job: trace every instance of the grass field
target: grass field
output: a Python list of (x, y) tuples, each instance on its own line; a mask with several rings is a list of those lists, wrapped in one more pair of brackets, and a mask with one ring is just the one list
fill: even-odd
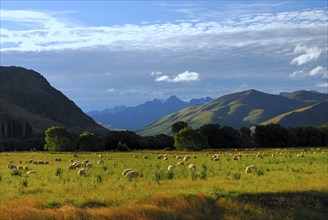
[[(328, 148), (314, 149), (275, 149), (229, 150), (210, 152), (143, 151), (123, 153), (119, 152), (85, 153), (78, 153), (76, 158), (72, 153), (24, 152), (4, 152), (0, 154), (0, 219), (130, 219), (306, 219), (310, 218), (325, 219), (328, 215)], [(72, 170), (68, 169), (71, 159), (78, 161), (89, 160), (94, 166), (86, 169), (86, 176), (77, 176), (79, 168)], [(127, 168), (137, 169), (140, 173), (140, 177), (132, 179), (123, 178), (121, 172)], [(37, 171), (33, 174), (29, 174), (25, 171), (7, 168), (8, 162), (20, 166), (26, 165), (30, 168)], [(183, 161), (174, 157), (178, 155), (192, 157), (182, 166), (177, 166), (177, 162)], [(30, 160), (47, 160), (50, 164), (31, 164), (26, 162)], [(250, 165), (254, 165), (258, 168), (251, 173), (245, 175), (245, 168)], [(167, 154), (168, 160), (156, 159), (159, 154)], [(187, 163), (196, 164), (196, 171), (189, 170)], [(219, 161), (213, 161), (212, 156), (218, 154)], [(169, 164), (175, 166), (174, 171), (168, 171)], [(236, 155), (241, 155), (241, 160), (233, 160)], [(96, 164), (99, 159), (103, 160), (104, 164)], [(58, 157), (62, 161), (54, 161)], [(148, 159), (142, 157), (147, 155)]]

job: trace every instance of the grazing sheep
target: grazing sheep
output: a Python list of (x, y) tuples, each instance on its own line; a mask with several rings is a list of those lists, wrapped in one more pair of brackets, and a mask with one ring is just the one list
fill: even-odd
[(162, 159), (163, 156), (161, 155), (159, 155), (155, 158), (158, 159)]
[(173, 171), (175, 167), (171, 165), (168, 166), (168, 171)]
[(98, 157), (101, 158), (103, 157), (102, 154), (99, 154)]
[(33, 174), (38, 172), (35, 170), (31, 170), (26, 173), (28, 174)]
[(181, 166), (185, 165), (184, 162), (185, 161), (179, 161), (177, 164), (177, 166)]
[(72, 156), (74, 157), (78, 157), (78, 156), (75, 152)]
[(70, 159), (70, 162), (74, 162), (74, 160), (72, 159)]
[(71, 164), (71, 166), (70, 164), (68, 168), (71, 169), (75, 169), (75, 165), (73, 164)]
[(240, 160), (241, 158), (241, 157), (236, 155), (236, 157), (235, 155), (233, 159), (236, 160)]
[(35, 160), (32, 160), (32, 163), (35, 164), (39, 164), (39, 162)]
[(195, 159), (197, 159), (197, 156), (195, 155), (192, 157)]
[(94, 165), (90, 162), (86, 164), (86, 167), (90, 168)]
[(78, 175), (81, 176), (86, 176), (86, 170), (84, 168), (80, 168), (82, 169), (78, 170)]
[(97, 163), (99, 164), (99, 165), (104, 163), (105, 162), (101, 159), (99, 160), (98, 161)]
[(38, 160), (38, 164), (44, 164), (46, 163), (42, 160)]
[(215, 161), (219, 161), (221, 160), (217, 157), (216, 157), (211, 160)]
[(29, 169), (29, 167), (27, 166), (23, 166), (23, 170), (24, 170), (28, 171)]
[(135, 178), (139, 176), (140, 176), (140, 175), (139, 171), (135, 170), (132, 170), (128, 172), (124, 175), (124, 178), (126, 178), (130, 179)]
[(181, 155), (177, 155), (176, 158), (177, 159), (182, 159), (182, 156)]
[(195, 171), (196, 169), (196, 165), (192, 164), (189, 164), (188, 167), (190, 170)]
[(75, 168), (79, 167), (78, 168), (82, 167), (82, 164), (79, 162), (74, 162), (73, 164)]
[(33, 160), (31, 159), (26, 162), (28, 163), (33, 163)]
[(144, 159), (148, 159), (148, 156), (143, 156)]
[(251, 165), (247, 167), (246, 166), (245, 173), (245, 174), (252, 173), (254, 169), (255, 171), (256, 167), (255, 165)]
[(134, 155), (134, 158), (138, 158), (138, 156), (136, 155)]
[(7, 166), (7, 168), (12, 169), (16, 169), (17, 168), (16, 165), (15, 165), (11, 163), (10, 162)]
[(303, 152), (299, 154), (297, 154), (297, 157), (304, 157), (304, 153)]
[(168, 157), (166, 156), (162, 159), (164, 160), (168, 160)]
[(55, 158), (55, 161), (60, 162), (61, 160), (61, 158)]
[(17, 167), (19, 170), (23, 170), (23, 166), (19, 166)]
[(44, 164), (49, 164), (49, 162), (48, 161), (44, 161)]
[(126, 169), (122, 172), (122, 176), (125, 176), (128, 172), (133, 171), (133, 169)]

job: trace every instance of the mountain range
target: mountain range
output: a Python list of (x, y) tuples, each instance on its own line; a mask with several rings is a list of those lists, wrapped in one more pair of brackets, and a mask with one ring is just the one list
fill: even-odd
[(167, 134), (171, 134), (171, 125), (180, 121), (184, 121), (194, 128), (198, 128), (203, 125), (211, 123), (230, 126), (238, 129), (243, 126), (247, 127), (251, 127), (257, 124), (280, 123), (286, 127), (293, 126), (319, 125), (328, 124), (327, 111), (327, 105), (328, 95), (326, 94), (302, 90), (289, 93), (284, 93), (280, 95), (270, 94), (251, 89), (246, 91), (225, 95), (206, 104), (197, 106), (191, 106), (174, 113), (168, 115), (153, 122), (142, 128), (137, 130), (137, 133), (144, 135), (153, 135), (161, 133)]
[(142, 135), (171, 134), (171, 127), (175, 122), (184, 121), (194, 128), (198, 128), (203, 125), (211, 123), (230, 126), (238, 129), (243, 126), (251, 127), (257, 124), (263, 124), (278, 123), (286, 127), (305, 126), (317, 126), (328, 124), (328, 94), (302, 90), (288, 93), (282, 93), (278, 95), (265, 93), (254, 89), (225, 95), (215, 99), (210, 98), (194, 99), (188, 102), (183, 101), (174, 96), (166, 100), (155, 99), (133, 107), (120, 106), (102, 111), (89, 112), (93, 119), (87, 115), (71, 100), (58, 90), (52, 87), (49, 83), (40, 73), (20, 67), (0, 67), (0, 138), (15, 134), (17, 136), (26, 136), (33, 131), (42, 134), (48, 127), (56, 125), (65, 126), (68, 130), (78, 133), (86, 130), (100, 134), (105, 134), (108, 130), (98, 124), (94, 120), (112, 128), (118, 128), (133, 130)]
[(19, 67), (10, 67), (0, 66), (0, 114), (1, 136), (11, 135), (14, 126), (19, 127), (31, 127), (34, 132), (42, 133), (49, 127), (56, 125), (62, 126), (73, 132), (82, 132), (86, 130), (101, 134), (105, 134), (108, 130), (96, 123), (92, 118), (88, 116), (71, 100), (66, 97), (63, 93), (52, 87), (49, 83), (41, 74), (34, 71)]
[(175, 96), (172, 96), (166, 100), (155, 99), (133, 107), (115, 107), (111, 109), (106, 109), (103, 111), (94, 111), (87, 113), (89, 115), (96, 121), (106, 127), (119, 129), (132, 130), (142, 127), (164, 116), (178, 111), (192, 105), (201, 105), (209, 102), (213, 100), (213, 99), (209, 97), (197, 99), (192, 99), (188, 102), (184, 102)]

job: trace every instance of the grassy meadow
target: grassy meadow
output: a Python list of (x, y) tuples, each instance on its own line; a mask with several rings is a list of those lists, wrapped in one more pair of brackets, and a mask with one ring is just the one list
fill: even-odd
[[(307, 148), (305, 149), (278, 149), (224, 150), (212, 152), (143, 151), (127, 152), (77, 153), (77, 157), (73, 157), (73, 153), (25, 152), (0, 152), (0, 219), (6, 220), (15, 219), (164, 219), (306, 219), (310, 218), (325, 219), (328, 215), (328, 148)], [(94, 165), (90, 168), (86, 168), (86, 176), (78, 176), (78, 168), (72, 170), (68, 168), (71, 160), (78, 161), (88, 160)], [(140, 176), (132, 179), (122, 178), (122, 171), (128, 168), (139, 170)], [(7, 168), (8, 163), (12, 163), (18, 166), (26, 166), (37, 172), (30, 174), (21, 170)], [(175, 155), (188, 156), (192, 157), (181, 166), (176, 163), (184, 159), (177, 159)], [(28, 160), (45, 160), (50, 164), (35, 164), (27, 163)], [(258, 168), (251, 173), (245, 174), (245, 168), (250, 165), (254, 165)], [(169, 160), (155, 159), (159, 154), (166, 154)], [(196, 171), (189, 170), (188, 164), (196, 164)], [(174, 171), (168, 171), (169, 164), (175, 166)], [(217, 154), (219, 159), (213, 161), (212, 157)], [(103, 160), (104, 164), (96, 164), (99, 159)], [(235, 160), (234, 156), (240, 156), (240, 160)], [(55, 161), (58, 157), (62, 161)]]

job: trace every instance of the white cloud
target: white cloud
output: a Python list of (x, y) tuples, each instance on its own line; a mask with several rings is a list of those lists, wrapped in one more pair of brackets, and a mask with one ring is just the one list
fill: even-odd
[(154, 76), (158, 75), (156, 76), (161, 75), (163, 74), (163, 73), (159, 71), (154, 71), (149, 75)]
[(308, 75), (312, 76), (321, 75), (322, 77), (323, 78), (328, 79), (328, 70), (325, 68), (319, 65), (308, 73), (310, 74)]
[(166, 75), (160, 76), (155, 79), (155, 81), (160, 82), (170, 82), (174, 83), (183, 82), (200, 81), (199, 74), (200, 73), (194, 72), (185, 71), (185, 72), (179, 74), (175, 76), (171, 76), (171, 77)]
[(320, 83), (316, 83), (316, 85), (314, 86), (318, 87), (322, 87), (328, 89), (328, 82), (324, 82)]
[[(61, 13), (48, 13), (35, 11), (21, 10), (1, 10), (0, 15), (2, 21), (7, 21), (16, 25), (25, 27), (22, 29), (17, 28), (15, 29), (2, 25), (1, 32), (1, 51), (15, 50), (16, 51), (38, 51), (47, 50), (74, 49), (99, 46), (109, 48), (112, 50), (126, 50), (143, 49), (141, 50), (192, 48), (196, 46), (198, 48), (208, 48), (216, 45), (225, 46), (240, 46), (257, 43), (268, 44), (279, 41), (283, 42), (293, 43), (293, 41), (304, 42), (308, 40), (307, 35), (301, 34), (297, 35), (296, 31), (301, 31), (303, 27), (308, 32), (314, 32), (320, 30), (324, 31), (328, 21), (327, 14), (327, 10), (321, 9), (308, 10), (283, 13), (260, 13), (252, 15), (242, 15), (217, 21), (186, 20), (179, 22), (144, 23), (140, 25), (92, 26), (82, 26), (69, 23), (60, 18)], [(321, 51), (316, 48), (306, 48), (305, 53), (291, 62), (299, 65), (314, 59), (319, 56)], [(281, 32), (282, 29), (293, 35), (291, 39), (285, 32)], [(260, 36), (248, 36), (260, 32), (264, 33)], [(228, 36), (234, 34), (236, 36)], [(319, 34), (319, 38), (323, 35)]]
[(290, 64), (295, 65), (302, 65), (307, 63), (313, 60), (315, 61), (316, 60), (320, 57), (321, 51), (322, 50), (317, 47), (309, 47), (299, 44), (295, 47), (294, 52), (296, 54), (303, 53), (305, 53), (293, 59)]
[(112, 93), (116, 90), (113, 88), (107, 88), (106, 90), (105, 88), (105, 93)]

